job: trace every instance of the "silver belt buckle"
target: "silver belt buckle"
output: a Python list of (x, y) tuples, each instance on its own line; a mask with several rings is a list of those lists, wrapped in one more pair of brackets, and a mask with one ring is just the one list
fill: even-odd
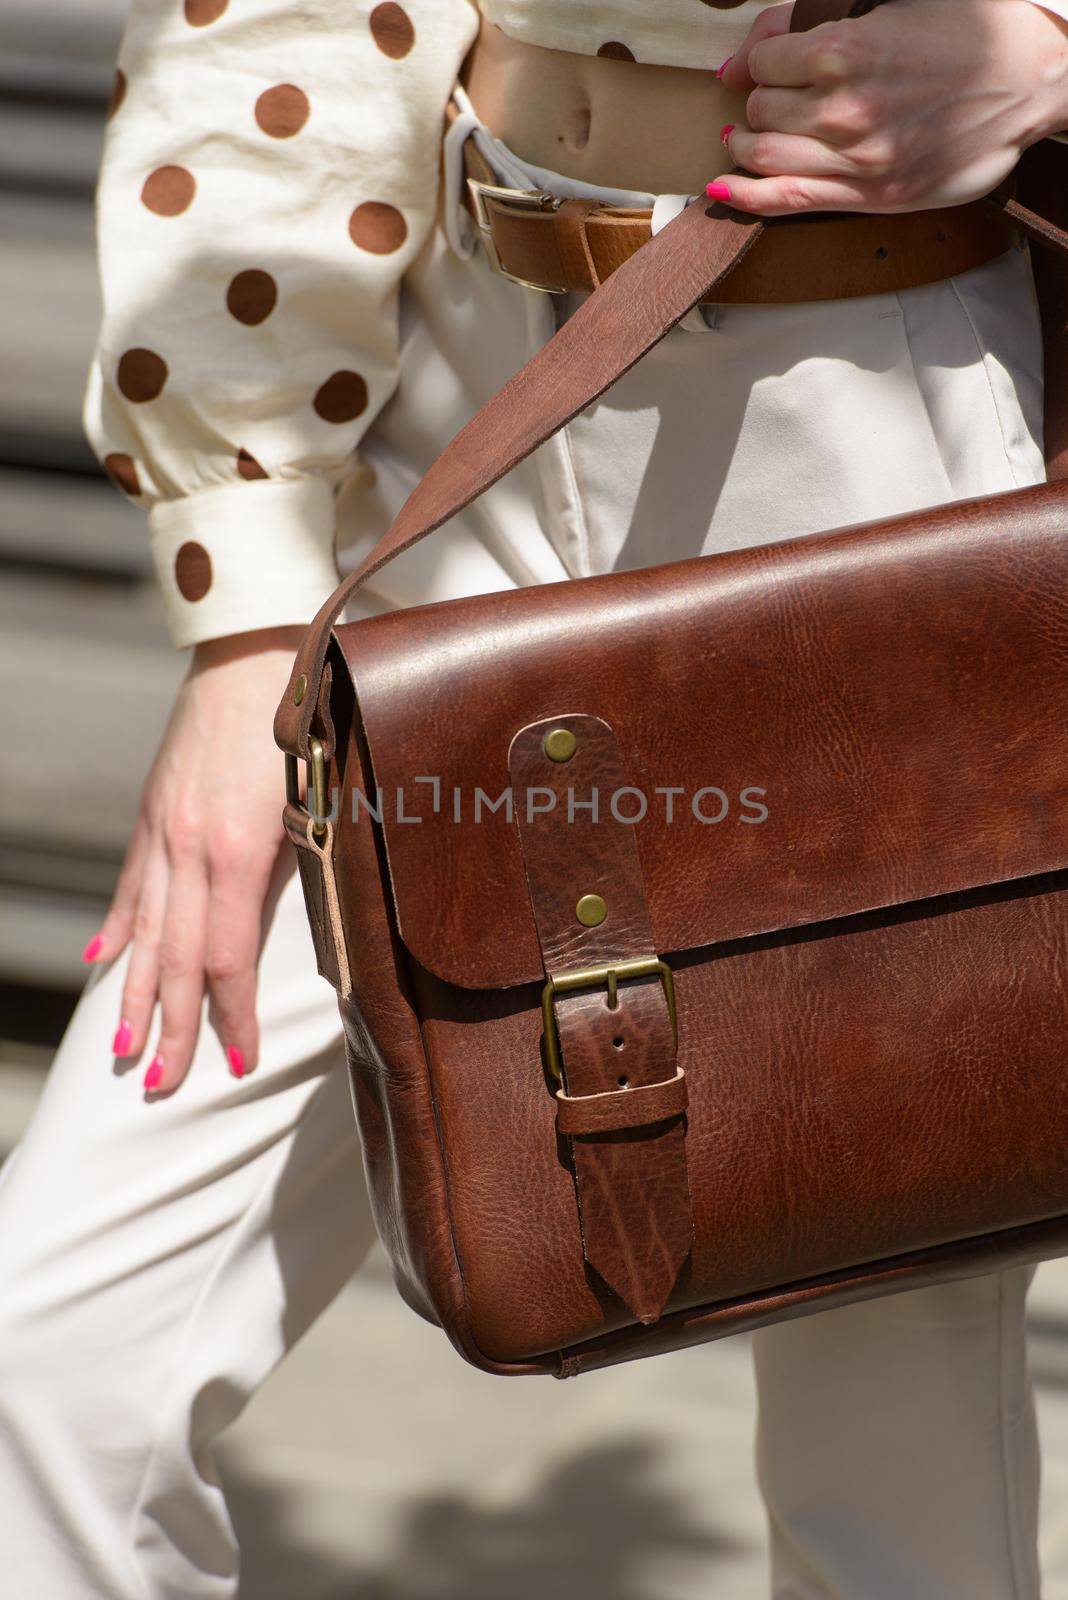
[(545, 191), (533, 190), (521, 190), (490, 184), (468, 177), (466, 182), (474, 204), (477, 224), (492, 268), (497, 274), (522, 287), (549, 294), (564, 294), (568, 290), (530, 282), (509, 271), (501, 261), (492, 232), (492, 224), (486, 205), (487, 197), (498, 200), (510, 208), (522, 212), (555, 212), (561, 205), (561, 200)]

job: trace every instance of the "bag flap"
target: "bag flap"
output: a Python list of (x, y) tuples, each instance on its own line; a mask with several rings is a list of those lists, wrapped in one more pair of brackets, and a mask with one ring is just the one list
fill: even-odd
[(401, 938), (419, 962), (450, 984), (487, 989), (537, 981), (543, 974), (516, 821), (485, 803), (508, 789), (508, 747), (519, 728), (550, 716), (578, 712), (602, 718), (616, 733), (632, 793), (616, 798), (616, 813), (598, 797), (605, 828), (634, 827), (657, 952), (663, 955), (1062, 868), (1068, 861), (1068, 518), (1063, 487), (1045, 486), (869, 525), (648, 569), (416, 608), (342, 626), (336, 632), (351, 673), (382, 804), (382, 823)]

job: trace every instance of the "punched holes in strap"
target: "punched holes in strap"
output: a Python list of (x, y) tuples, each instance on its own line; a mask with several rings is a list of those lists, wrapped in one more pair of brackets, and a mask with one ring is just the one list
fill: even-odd
[(570, 713), (530, 725), (516, 734), (508, 756), (512, 789), (530, 898), (548, 980), (543, 998), (546, 1063), (561, 1079), (562, 1095), (557, 1098), (557, 1130), (570, 1141), (584, 1251), (589, 1264), (643, 1322), (659, 1317), (692, 1244), (692, 1222), (685, 1150), (685, 1080), (678, 1067), (671, 973), (655, 954), (634, 830), (610, 814), (611, 797), (628, 787), (614, 731), (600, 718)]

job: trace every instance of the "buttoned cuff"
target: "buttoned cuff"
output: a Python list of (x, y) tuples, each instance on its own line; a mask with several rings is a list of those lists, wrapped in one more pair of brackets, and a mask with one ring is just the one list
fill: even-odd
[(254, 482), (199, 491), (180, 500), (160, 502), (149, 511), (151, 545), (160, 581), (169, 632), (179, 649), (213, 638), (269, 627), (308, 623), (339, 582), (335, 558), (335, 495), (330, 485), (319, 478)]

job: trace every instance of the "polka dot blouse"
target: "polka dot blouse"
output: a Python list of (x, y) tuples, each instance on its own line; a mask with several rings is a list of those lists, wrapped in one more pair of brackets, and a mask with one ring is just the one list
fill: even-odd
[[(478, 23), (472, 0), (133, 0), (116, 78), (98, 197), (98, 230), (104, 316), (84, 410), (88, 436), (117, 488), (145, 507), (172, 634), (181, 647), (229, 633), (308, 620), (335, 585), (335, 495), (357, 466), (358, 441), (397, 384), (397, 284), (426, 237), (435, 211), (444, 107)], [(744, 36), (763, 0), (483, 0), (482, 12), (511, 36), (547, 47), (660, 64), (715, 68)], [(1048, 8), (1065, 15), (1068, 0), (1049, 0)]]

